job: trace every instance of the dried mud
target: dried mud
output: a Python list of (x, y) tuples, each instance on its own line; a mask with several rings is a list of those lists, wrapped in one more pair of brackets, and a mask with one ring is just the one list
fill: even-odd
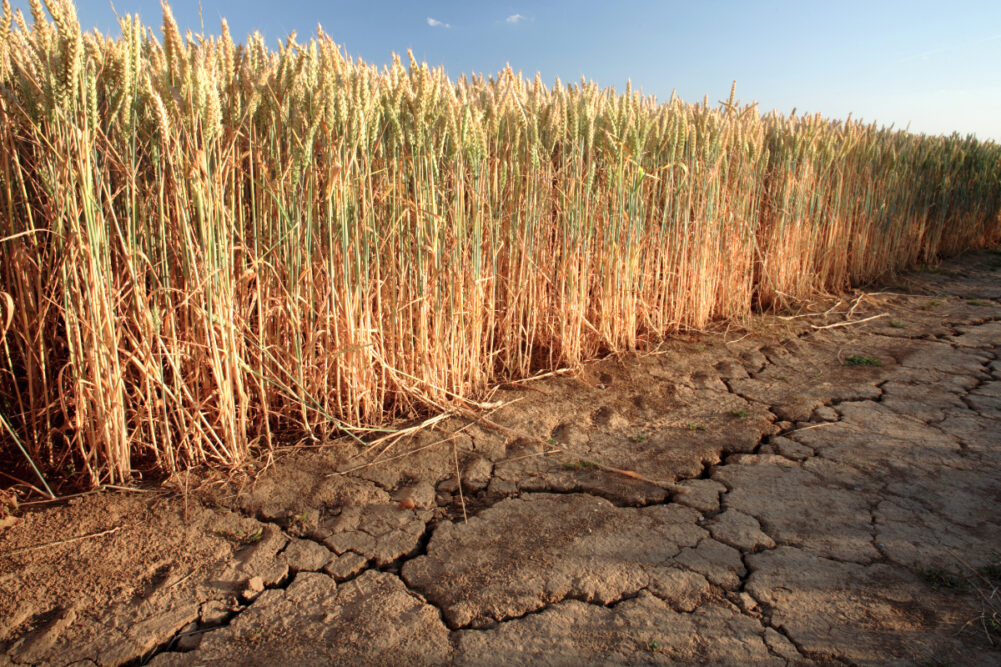
[[(600, 360), (577, 370), (500, 388), (489, 399), (496, 407), (483, 415), (455, 414), (414, 435), (367, 448), (345, 443), (293, 452), (244, 484), (188, 479), (189, 493), (105, 491), (63, 503), (26, 508), (0, 535), (0, 664), (469, 664), (996, 664), (1001, 663), (1001, 628), (991, 626), (980, 592), (989, 593), (1001, 571), (1001, 264), (996, 253), (979, 251), (856, 297), (817, 303), (800, 317), (755, 316), (740, 333), (700, 333), (665, 343), (655, 351)], [(841, 327), (851, 306), (851, 320), (883, 316)]]

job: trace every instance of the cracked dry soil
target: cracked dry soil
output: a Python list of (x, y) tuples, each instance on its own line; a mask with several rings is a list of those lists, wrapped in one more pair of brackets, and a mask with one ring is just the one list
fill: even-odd
[[(982, 251), (900, 279), (856, 301), (815, 305), (816, 315), (792, 318), (754, 317), (745, 336), (706, 334), (665, 344), (653, 353), (605, 359), (578, 370), (500, 389), (491, 399), (504, 404), (486, 419), (450, 418), (405, 440), (365, 450), (348, 444), (291, 453), (246, 485), (202, 482), (186, 497), (177, 493), (101, 493), (27, 511), (0, 535), (0, 664), (512, 664), (650, 663), (797, 664), (1000, 664), (1001, 631), (991, 626), (978, 592), (1001, 570), (1001, 277), (997, 254)], [(845, 321), (849, 302), (852, 319), (887, 314), (849, 327), (816, 328)]]

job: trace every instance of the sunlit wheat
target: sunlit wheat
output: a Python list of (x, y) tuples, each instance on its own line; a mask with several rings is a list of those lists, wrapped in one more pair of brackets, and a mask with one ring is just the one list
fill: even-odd
[(12, 306), (0, 363), (0, 446), (3, 456), (34, 463), (46, 474), (82, 473), (90, 483), (119, 482), (139, 471), (167, 472), (202, 462), (231, 467), (280, 441), (355, 433), (478, 394), (497, 381), (635, 346), (643, 339), (785, 303), (820, 289), (835, 289), (999, 238), (1001, 148), (972, 138), (919, 136), (853, 121), (760, 113), (732, 97), (718, 106), (657, 101), (628, 87), (622, 94), (589, 82), (544, 84), (511, 71), (456, 80), (411, 58), (381, 69), (348, 57), (323, 33), (303, 44), (293, 35), (272, 51), (258, 33), (235, 45), (224, 23), (219, 38), (182, 34), (165, 4), (161, 37), (126, 15), (117, 38), (81, 31), (71, 2), (33, 0), (31, 25), (4, 0), (0, 40), (0, 307)]

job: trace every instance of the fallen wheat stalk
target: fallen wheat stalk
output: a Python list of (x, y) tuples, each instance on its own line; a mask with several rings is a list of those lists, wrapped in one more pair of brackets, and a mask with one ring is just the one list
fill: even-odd
[(87, 539), (99, 537), (117, 532), (122, 528), (120, 526), (103, 531), (88, 534), (72, 538), (26, 547), (16, 549), (2, 553), (0, 556), (7, 556), (25, 553), (50, 547), (73, 543)]

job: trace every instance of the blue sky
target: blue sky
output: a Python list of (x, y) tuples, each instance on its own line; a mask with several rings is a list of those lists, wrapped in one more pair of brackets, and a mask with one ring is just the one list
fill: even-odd
[[(659, 1), (494, 2), (435, 0), (354, 1), (254, 0), (200, 0), (205, 33), (219, 33), (219, 18), (225, 15), (236, 38), (258, 29), (272, 42), (296, 29), (302, 42), (320, 23), (350, 54), (381, 65), (411, 47), (418, 59), (445, 66), (452, 77), (464, 72), (494, 73), (508, 63), (532, 77), (538, 70), (549, 83), (558, 75), (566, 82), (583, 76), (621, 89), (630, 77), (635, 87), (666, 100), (674, 88), (688, 101), (725, 99), (735, 78), (739, 98), (759, 101), (763, 110), (820, 112), (829, 117), (853, 116), (927, 133), (975, 133), (979, 138), (1001, 139), (1001, 0), (915, 0), (761, 1), (713, 0)], [(109, 0), (77, 0), (82, 25), (118, 33)], [(157, 0), (114, 0), (118, 13), (139, 13), (147, 24), (160, 26), (160, 9)], [(198, 0), (173, 0), (172, 7), (181, 27), (201, 31)], [(14, 0), (15, 7), (27, 8), (27, 0)]]

